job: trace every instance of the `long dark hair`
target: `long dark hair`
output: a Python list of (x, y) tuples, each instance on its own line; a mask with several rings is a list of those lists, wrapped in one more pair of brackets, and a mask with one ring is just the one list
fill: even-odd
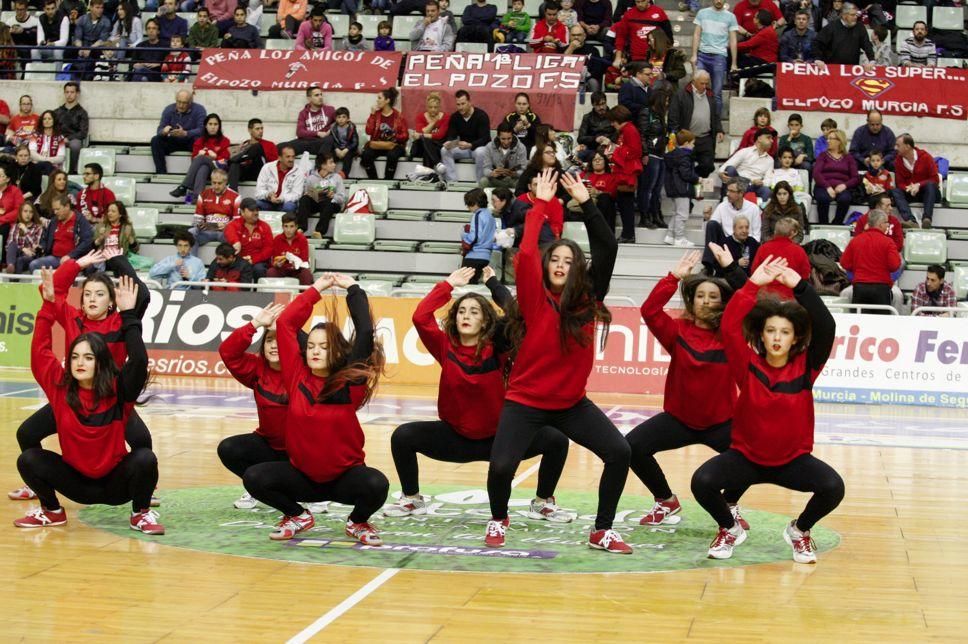
[(52, 132), (52, 136), (56, 137), (61, 134), (56, 115), (52, 110), (46, 110), (38, 117), (38, 122), (37, 129), (41, 135), (45, 135), (45, 127), (43, 123), (45, 115), (50, 114), (53, 121)]
[(467, 293), (456, 300), (449, 309), (443, 323), (443, 330), (454, 346), (461, 346), (461, 341), (457, 325), (457, 316), (460, 305), (466, 300), (471, 299), (476, 301), (482, 309), (483, 321), (475, 350), (475, 358), (479, 359), (485, 347), (491, 343), (500, 318), (488, 300), (477, 293)]
[(611, 167), (608, 159), (602, 151), (596, 150), (595, 152), (589, 160), (586, 166), (586, 172), (591, 174), (595, 172), (594, 167), (594, 162), (596, 158), (601, 157), (604, 163), (603, 173), (607, 174), (611, 172)]
[[(220, 116), (216, 113), (209, 113), (206, 117), (203, 124), (203, 130), (202, 137), (208, 139), (218, 140), (223, 137), (222, 122)], [(215, 135), (209, 135), (207, 129), (207, 123), (214, 118), (218, 123), (218, 129)]]
[(118, 9), (123, 8), (125, 11), (125, 16), (122, 18), (116, 16), (116, 20), (121, 22), (122, 26), (121, 34), (126, 36), (130, 36), (134, 19), (137, 11), (130, 2), (123, 2), (119, 4)]
[(499, 212), (494, 212), (493, 216), (498, 217), (509, 211), (515, 197), (511, 190), (505, 187), (494, 188), (492, 192), (492, 197), (496, 197), (505, 203), (504, 209)]
[[(108, 204), (108, 208), (113, 205), (118, 209), (119, 215), (119, 223), (122, 227), (126, 225), (130, 225), (130, 218), (127, 212), (125, 205), (119, 199)], [(105, 219), (107, 214), (105, 210)]]
[(699, 286), (704, 283), (711, 283), (719, 289), (722, 305), (714, 319), (702, 321), (712, 326), (714, 330), (718, 330), (721, 322), (722, 313), (733, 293), (732, 287), (722, 278), (711, 277), (699, 274), (686, 276), (680, 283), (680, 291), (687, 317), (694, 321), (698, 319), (695, 314), (694, 299)]
[[(116, 295), (114, 283), (110, 276), (104, 272), (96, 272), (87, 277), (83, 282), (81, 288), (82, 293), (88, 284), (93, 283), (99, 283), (105, 286), (108, 292), (112, 307), (116, 307)], [(109, 308), (108, 312), (110, 313), (111, 309)]]
[[(544, 168), (544, 162), (543, 155), (546, 148), (550, 146), (555, 151), (557, 151), (557, 145), (552, 141), (546, 141), (543, 143), (536, 143), (535, 148), (535, 152), (530, 160), (526, 170), (531, 170), (539, 174)], [(559, 175), (564, 171), (556, 155), (553, 169)]]
[[(97, 407), (103, 399), (107, 399), (116, 395), (116, 380), (120, 372), (104, 338), (98, 333), (84, 333), (75, 338), (67, 351), (66, 360), (67, 366), (60, 384), (67, 389), (66, 400), (69, 407), (77, 414), (91, 411)], [(93, 378), (92, 392), (94, 397), (94, 407), (89, 410), (85, 410), (79, 396), (80, 385), (71, 372), (71, 356), (78, 345), (83, 342), (88, 343), (95, 358), (95, 372)]]
[[(337, 323), (331, 320), (339, 320), (334, 307), (335, 302), (330, 302), (326, 315), (328, 321), (315, 324), (308, 334), (318, 330), (325, 332), (327, 343), (327, 368), (328, 374), (325, 385), (316, 400), (322, 401), (349, 383), (365, 384), (366, 390), (361, 406), (368, 402), (377, 386), (380, 376), (384, 373), (386, 360), (382, 345), (374, 336), (372, 352), (364, 360), (351, 363), (349, 360), (356, 334), (355, 328), (350, 340), (344, 337)], [(305, 348), (303, 354), (305, 360)], [(372, 320), (372, 310), (370, 314)]]
[(788, 319), (793, 325), (796, 339), (790, 349), (788, 360), (792, 359), (807, 349), (811, 339), (812, 322), (809, 315), (805, 308), (794, 300), (781, 300), (772, 295), (765, 295), (760, 298), (754, 308), (744, 319), (743, 328), (746, 339), (760, 355), (765, 355), (766, 351), (762, 339), (762, 333), (767, 319), (774, 316)]

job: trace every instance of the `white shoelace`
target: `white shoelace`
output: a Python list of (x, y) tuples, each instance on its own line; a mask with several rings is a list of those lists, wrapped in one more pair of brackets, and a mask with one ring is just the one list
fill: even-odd
[(488, 522), (487, 529), (487, 536), (504, 536), (506, 531), (504, 524), (501, 522), (492, 520)]
[(51, 523), (50, 519), (47, 515), (43, 507), (39, 506), (33, 508), (26, 513), (26, 517), (34, 518), (39, 520), (43, 523)]
[(137, 524), (138, 527), (142, 527), (145, 523), (153, 524), (157, 525), (157, 522), (160, 516), (153, 510), (149, 510), (142, 514)]
[(601, 546), (607, 549), (614, 542), (623, 543), (623, 540), (619, 534), (611, 529), (605, 530), (605, 532), (600, 542)]

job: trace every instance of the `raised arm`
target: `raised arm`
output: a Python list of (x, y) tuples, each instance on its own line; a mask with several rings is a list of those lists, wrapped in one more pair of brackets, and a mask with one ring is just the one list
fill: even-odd
[(516, 264), (517, 299), (523, 316), (526, 318), (541, 305), (544, 295), (543, 268), (541, 264), (541, 254), (538, 244), (541, 228), (547, 218), (546, 212), (550, 205), (550, 200), (555, 198), (557, 174), (549, 170), (545, 170), (538, 177), (537, 196), (533, 208), (525, 214), (525, 224)]
[(640, 309), (641, 315), (647, 326), (667, 352), (671, 353), (676, 340), (679, 334), (677, 322), (666, 312), (664, 308), (678, 289), (680, 280), (689, 275), (701, 258), (701, 252), (692, 250), (684, 255), (670, 273), (659, 281), (644, 301)]
[(794, 296), (799, 304), (805, 308), (811, 320), (812, 327), (811, 340), (807, 350), (807, 359), (808, 365), (811, 370), (811, 377), (814, 381), (830, 355), (835, 338), (836, 322), (829, 310), (807, 280), (802, 279), (794, 269), (787, 267), (784, 272), (783, 284), (794, 284), (793, 289)]
[(52, 303), (45, 300), (35, 318), (35, 326), (31, 341), (31, 370), (36, 381), (50, 399), (51, 392), (61, 380), (64, 372), (60, 362), (53, 353), (52, 346), (52, 333), (54, 321), (54, 307)]
[(375, 328), (366, 293), (353, 279), (346, 275), (337, 273), (333, 275), (334, 283), (347, 291), (346, 301), (348, 310), (354, 325), (354, 343), (349, 356), (349, 362), (367, 362), (373, 352)]
[(474, 268), (466, 268), (454, 271), (448, 279), (440, 282), (420, 301), (413, 314), (412, 319), (420, 339), (430, 353), (438, 362), (442, 361), (447, 340), (446, 336), (439, 326), (434, 312), (450, 301), (453, 289), (460, 281), (462, 271), (469, 271), (473, 277)]
[(133, 281), (137, 288), (137, 295), (134, 310), (139, 319), (143, 318), (146, 311), (150, 298), (150, 293), (148, 288), (142, 281), (130, 263), (125, 254), (118, 249), (115, 249), (104, 252), (105, 264), (107, 269), (116, 273), (119, 278), (124, 277), (128, 277)]
[(506, 311), (513, 299), (512, 293), (496, 276), (490, 267), (485, 267), (484, 272), (485, 285), (489, 290), (493, 300), (500, 308)]
[(589, 194), (585, 185), (575, 176), (567, 173), (561, 176), (561, 182), (570, 195), (581, 205), (584, 221), (589, 238), (589, 242), (592, 258), (591, 274), (597, 301), (603, 301), (608, 291), (618, 252), (618, 245), (614, 234), (608, 226), (606, 220)]
[(122, 323), (121, 330), (127, 353), (127, 358), (118, 377), (118, 398), (124, 402), (136, 402), (148, 381), (148, 355), (142, 336), (141, 320), (136, 311), (138, 287), (130, 277), (122, 277), (116, 291), (116, 301), (121, 314)]
[(261, 358), (247, 351), (256, 332), (255, 326), (250, 322), (234, 330), (219, 346), (219, 354), (226, 367), (235, 379), (245, 387), (252, 388), (258, 379), (261, 371)]

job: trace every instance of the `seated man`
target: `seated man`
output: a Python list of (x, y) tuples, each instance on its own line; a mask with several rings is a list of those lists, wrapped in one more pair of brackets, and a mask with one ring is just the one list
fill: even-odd
[(226, 46), (245, 49), (259, 49), (263, 48), (263, 42), (259, 34), (259, 29), (247, 22), (247, 14), (245, 8), (237, 7), (233, 14), (233, 23), (224, 34), (222, 46)]
[(528, 159), (525, 147), (514, 135), (513, 128), (508, 122), (504, 121), (497, 126), (497, 137), (484, 148), (482, 175), (477, 178), (481, 187), (504, 187), (513, 190), (521, 173), (527, 165)]
[(183, 89), (176, 93), (175, 102), (167, 106), (163, 111), (156, 134), (151, 140), (152, 154), (156, 173), (163, 174), (167, 173), (166, 155), (176, 151), (192, 151), (194, 142), (202, 133), (206, 116), (206, 110), (202, 105), (193, 102), (193, 94), (191, 90)]
[(149, 277), (156, 279), (165, 279), (169, 289), (184, 289), (189, 287), (181, 282), (193, 282), (202, 281), (206, 275), (206, 270), (203, 262), (191, 252), (195, 244), (195, 239), (189, 232), (179, 231), (174, 234), (174, 243), (176, 250), (176, 254), (165, 257), (154, 264), (149, 271)]
[(255, 194), (258, 208), (274, 211), (294, 212), (297, 208), (298, 202), (304, 191), (305, 179), (308, 173), (306, 169), (295, 163), (295, 151), (291, 144), (282, 144), (279, 148), (279, 158), (275, 161), (264, 164), (257, 179)]
[(473, 106), (469, 93), (465, 90), (458, 90), (455, 94), (456, 111), (449, 118), (447, 134), (441, 152), (442, 162), (435, 168), (438, 174), (446, 181), (457, 181), (456, 160), (474, 158), (476, 166), (476, 176), (483, 176), (483, 164), (484, 150), (490, 139), (490, 119), (484, 111)]
[(79, 59), (73, 64), (80, 75), (74, 78), (86, 77), (93, 68), (93, 62), (98, 56), (97, 48), (108, 43), (110, 39), (112, 28), (110, 19), (104, 15), (104, 0), (92, 0), (88, 12), (78, 18), (74, 25), (73, 34), (73, 44), (77, 49), (75, 54)]
[(267, 223), (259, 219), (259, 206), (253, 198), (244, 198), (240, 205), (240, 216), (231, 221), (224, 230), (225, 240), (243, 260), (251, 264), (253, 275), (255, 281), (266, 276), (272, 252), (273, 235), (271, 229)]
[(104, 171), (101, 165), (97, 163), (85, 164), (82, 177), (85, 186), (77, 197), (78, 205), (83, 216), (93, 225), (100, 223), (107, 211), (108, 205), (117, 200), (114, 194), (109, 188), (103, 186), (102, 181)]
[(175, 0), (165, 0), (158, 9), (157, 16), (160, 32), (160, 38), (167, 46), (170, 42), (171, 38), (175, 35), (181, 35), (183, 39), (187, 38), (189, 29), (187, 21), (183, 18), (177, 15), (178, 8)]
[(282, 218), (283, 232), (274, 237), (272, 247), (272, 267), (267, 270), (267, 277), (296, 277), (302, 285), (309, 285), (313, 283), (313, 276), (309, 269), (309, 251), (307, 239), (298, 228), (297, 219), (295, 213), (286, 213)]
[(58, 4), (56, 0), (44, 0), (43, 7), (43, 13), (38, 17), (37, 48), (31, 51), (31, 57), (37, 60), (62, 60), (64, 56), (64, 50), (59, 48), (69, 45), (70, 18), (58, 9)]
[(191, 251), (193, 255), (197, 257), (199, 247), (213, 241), (221, 242), (225, 241), (224, 231), (227, 225), (238, 216), (238, 209), (241, 200), (238, 193), (227, 187), (227, 174), (224, 170), (216, 169), (211, 176), (211, 187), (203, 191), (197, 200), (194, 218), (194, 225), (189, 231), (195, 238)]
[(867, 122), (856, 129), (851, 138), (849, 151), (854, 158), (859, 169), (869, 172), (873, 169), (870, 164), (870, 154), (876, 150), (883, 154), (883, 165), (890, 169), (894, 169), (896, 150), (896, 138), (892, 130), (883, 124), (883, 117), (880, 111), (873, 109), (867, 112)]
[(66, 259), (78, 259), (93, 249), (93, 228), (84, 217), (79, 216), (75, 213), (69, 195), (58, 195), (53, 198), (52, 204), (54, 216), (40, 238), (40, 251), (35, 259), (31, 261), (28, 267), (29, 273), (41, 268), (56, 268)]
[(738, 76), (742, 78), (754, 76), (764, 73), (775, 74), (779, 50), (779, 42), (776, 31), (773, 26), (772, 17), (769, 11), (761, 9), (754, 14), (754, 23), (757, 29), (750, 38), (738, 43), (738, 65), (740, 69)]
[(145, 39), (138, 43), (131, 53), (133, 62), (131, 67), (130, 80), (137, 82), (162, 82), (161, 68), (168, 54), (167, 45), (160, 37), (160, 28), (158, 19), (153, 18), (148, 20), (145, 25)]
[(725, 245), (727, 238), (733, 235), (733, 225), (736, 218), (741, 216), (745, 217), (750, 224), (750, 236), (756, 240), (760, 240), (762, 220), (760, 210), (756, 205), (744, 199), (744, 192), (736, 179), (729, 179), (726, 183), (726, 197), (714, 210), (710, 207), (705, 208), (704, 215), (707, 220), (705, 226), (705, 241), (702, 262), (709, 274), (714, 274), (719, 265), (712, 252), (709, 248), (709, 243)]
[(308, 101), (299, 113), (297, 118), (296, 129), (297, 138), (284, 144), (280, 144), (280, 154), (282, 145), (287, 145), (293, 148), (297, 155), (307, 151), (314, 155), (332, 151), (333, 141), (330, 132), (335, 120), (335, 110), (332, 106), (324, 104), (323, 90), (316, 86), (311, 86), (305, 91)]
[[(222, 282), (248, 284), (255, 282), (253, 272), (253, 268), (249, 262), (242, 258), (237, 256), (237, 251), (230, 243), (222, 242), (216, 249), (216, 255), (207, 272), (206, 280), (210, 282)], [(239, 291), (237, 287), (216, 287), (212, 290)]]
[[(946, 272), (942, 266), (935, 264), (927, 266), (925, 281), (919, 283), (916, 287), (912, 297), (911, 308), (913, 312), (920, 307), (957, 307), (957, 301), (956, 294), (952, 286), (944, 280)], [(927, 316), (937, 316), (950, 317), (951, 313), (938, 311), (930, 312), (925, 311), (917, 314)]]
[[(412, 51), (445, 52), (454, 51), (455, 33), (453, 28), (447, 19), (441, 18), (439, 5), (436, 0), (428, 0), (425, 5), (425, 17), (423, 21), (415, 24), (410, 33)], [(403, 0), (402, 4), (410, 0)]]
[(278, 159), (278, 150), (276, 144), (263, 138), (264, 128), (263, 122), (257, 118), (249, 119), (248, 126), (249, 139), (243, 142), (233, 150), (229, 159), (228, 176), (228, 185), (234, 190), (238, 190), (239, 181), (256, 181), (264, 164)]
[(926, 229), (931, 228), (934, 206), (941, 198), (939, 183), (940, 179), (937, 165), (933, 157), (926, 151), (916, 147), (913, 138), (910, 134), (902, 134), (896, 139), (895, 182), (897, 187), (891, 191), (899, 213), (906, 222), (915, 219), (908, 202), (921, 201), (924, 205), (921, 227)]
[(544, 4), (544, 19), (535, 22), (529, 37), (529, 45), (534, 53), (560, 53), (568, 46), (569, 40), (568, 28), (558, 20), (559, 5), (552, 0)]
[(721, 167), (720, 175), (725, 187), (730, 178), (741, 178), (746, 185), (746, 192), (753, 192), (761, 199), (768, 201), (772, 195), (770, 188), (763, 183), (766, 176), (774, 167), (774, 158), (770, 155), (769, 151), (773, 143), (773, 131), (768, 128), (760, 128), (756, 133), (756, 138), (753, 146), (737, 150)]
[(913, 24), (912, 35), (899, 45), (897, 49), (901, 66), (937, 66), (937, 50), (934, 42), (927, 38), (928, 30), (927, 24), (923, 21), (918, 20)]

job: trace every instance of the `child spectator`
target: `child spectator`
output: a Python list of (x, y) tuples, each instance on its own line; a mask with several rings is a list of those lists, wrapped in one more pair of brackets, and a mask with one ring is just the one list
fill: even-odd
[(346, 198), (346, 193), (341, 174), (336, 172), (336, 165), (332, 155), (322, 153), (316, 156), (315, 168), (305, 181), (304, 195), (300, 199), (297, 210), (297, 226), (304, 231), (308, 231), (309, 218), (314, 215), (319, 216), (312, 238), (319, 239), (326, 235), (332, 216), (342, 211)]
[(501, 20), (500, 26), (498, 30), (504, 37), (504, 42), (522, 44), (526, 42), (531, 29), (532, 23), (530, 15), (524, 9), (524, 0), (512, 0), (511, 6), (511, 10), (505, 13)]
[[(183, 82), (187, 81), (190, 73), (191, 56), (187, 51), (172, 51), (165, 58), (162, 64), (161, 70), (164, 82)], [(185, 47), (183, 36), (179, 34), (173, 34), (171, 38), (171, 48), (174, 50), (182, 49)]]
[(369, 47), (362, 33), (363, 27), (361, 23), (357, 22), (353, 22), (349, 25), (347, 37), (343, 37), (341, 49), (345, 51), (368, 51)]
[(577, 13), (574, 9), (574, 0), (560, 0), (560, 9), (558, 13), (558, 21), (564, 24), (568, 30), (579, 22)]
[(668, 232), (664, 239), (664, 243), (685, 248), (696, 245), (687, 239), (685, 228), (691, 209), (691, 201), (696, 195), (696, 184), (700, 181), (693, 156), (695, 137), (689, 130), (684, 129), (676, 133), (676, 148), (665, 154), (665, 187), (667, 196), (672, 199), (675, 205), (675, 213)]
[(473, 213), (470, 223), (465, 225), (461, 238), (462, 253), (464, 257), (460, 267), (471, 267), (475, 269), (474, 277), (470, 281), (471, 285), (479, 283), (484, 268), (489, 265), (494, 245), (494, 239), (496, 231), (496, 223), (494, 217), (488, 207), (488, 197), (482, 188), (475, 188), (464, 194), (464, 202), (468, 211)]
[(814, 159), (827, 150), (828, 144), (827, 137), (830, 132), (838, 129), (838, 125), (836, 121), (830, 118), (828, 118), (821, 122), (821, 128), (822, 136), (815, 138), (814, 153)]
[(447, 22), (455, 34), (457, 31), (456, 20), (453, 13), (449, 9), (449, 0), (438, 0), (439, 10), (439, 18)]
[(298, 230), (296, 214), (286, 213), (282, 218), (283, 232), (274, 237), (272, 248), (272, 265), (267, 272), (267, 277), (296, 277), (301, 285), (309, 285), (313, 283), (313, 276), (309, 269), (309, 252), (307, 238)]
[(39, 255), (41, 238), (47, 225), (47, 220), (41, 218), (39, 211), (33, 203), (26, 201), (19, 206), (16, 222), (11, 227), (8, 244), (6, 250), (6, 273), (22, 274), (27, 272), (29, 263)]
[(107, 43), (100, 49), (101, 55), (94, 64), (93, 69), (92, 80), (99, 81), (119, 81), (123, 79), (117, 70), (118, 65), (117, 52), (113, 43)]
[(352, 167), (353, 161), (357, 154), (359, 145), (359, 138), (355, 124), (350, 121), (350, 114), (348, 108), (340, 107), (335, 112), (335, 124), (331, 130), (331, 136), (333, 140), (333, 152), (336, 160), (340, 161), (341, 169), (341, 174), (344, 179), (349, 176)]
[(587, 165), (587, 169), (581, 173), (581, 179), (588, 186), (589, 192), (612, 231), (615, 230), (616, 207), (615, 203), (617, 195), (617, 181), (611, 170), (607, 159), (602, 151), (595, 150)]
[(617, 92), (624, 83), (628, 82), (630, 77), (626, 64), (626, 55), (622, 52), (616, 52), (616, 58), (621, 66), (610, 65), (606, 70), (604, 76), (604, 82), (606, 90)]
[(869, 161), (870, 169), (864, 176), (862, 180), (863, 186), (866, 194), (870, 196), (880, 194), (885, 192), (889, 193), (894, 188), (892, 174), (884, 165), (884, 155), (882, 151), (878, 150), (872, 150), (869, 155)]
[(896, 66), (895, 56), (888, 41), (889, 31), (885, 25), (876, 25), (872, 30), (871, 44), (874, 51), (874, 60), (869, 60), (864, 52), (861, 53), (861, 64), (872, 63), (879, 66)]
[(763, 107), (756, 110), (754, 114), (754, 123), (744, 134), (739, 145), (739, 149), (753, 146), (756, 141), (758, 131), (764, 128), (770, 130), (772, 137), (772, 143), (769, 149), (770, 156), (776, 157), (778, 146), (778, 135), (775, 129), (771, 125), (771, 114), (768, 108)]
[(205, 266), (202, 260), (192, 255), (191, 250), (195, 243), (195, 239), (189, 232), (177, 231), (174, 235), (174, 244), (176, 248), (176, 254), (163, 258), (154, 264), (149, 271), (149, 276), (154, 279), (165, 279), (169, 289), (179, 289), (181, 282), (190, 281), (194, 282), (201, 281), (205, 278), (206, 274)]
[(373, 51), (395, 51), (395, 43), (391, 35), (392, 27), (390, 22), (383, 20), (378, 25), (378, 35), (373, 42)]
[(811, 170), (814, 157), (814, 145), (812, 139), (808, 136), (802, 133), (802, 115), (795, 113), (788, 118), (788, 134), (784, 135), (779, 139), (778, 148), (788, 147), (793, 151), (794, 155), (793, 167), (799, 169)]
[(772, 189), (781, 181), (787, 182), (795, 192), (806, 192), (807, 187), (802, 180), (799, 170), (793, 168), (794, 154), (793, 150), (788, 147), (784, 147), (779, 150), (778, 159), (779, 166), (767, 172), (764, 182), (765, 185)]

